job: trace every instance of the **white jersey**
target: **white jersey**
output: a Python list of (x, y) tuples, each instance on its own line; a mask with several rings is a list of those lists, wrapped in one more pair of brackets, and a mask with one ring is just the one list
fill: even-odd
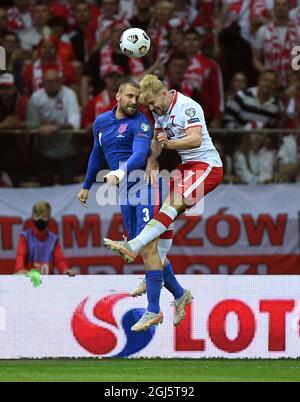
[(199, 148), (183, 151), (178, 151), (183, 163), (195, 162), (195, 161), (208, 163), (211, 167), (222, 167), (222, 162), (218, 152), (214, 146), (206, 125), (203, 109), (199, 104), (190, 98), (178, 92), (174, 91), (174, 98), (168, 112), (162, 116), (153, 113), (155, 120), (155, 129), (164, 131), (171, 140), (176, 140), (181, 139), (187, 136), (186, 131), (187, 129), (195, 127), (202, 127), (202, 142)]

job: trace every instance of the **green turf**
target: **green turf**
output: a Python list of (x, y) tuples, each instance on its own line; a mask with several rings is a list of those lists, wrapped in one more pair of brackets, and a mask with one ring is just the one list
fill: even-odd
[(0, 382), (38, 382), (42, 381), (61, 382), (69, 381), (74, 382), (138, 382), (142, 381), (149, 382), (187, 382), (191, 381), (200, 382), (247, 381), (245, 382), (260, 381), (273, 382), (300, 381), (300, 360), (278, 360), (274, 361), (266, 360), (133, 360), (111, 359), (103, 359), (101, 360), (66, 360), (18, 361), (0, 361)]

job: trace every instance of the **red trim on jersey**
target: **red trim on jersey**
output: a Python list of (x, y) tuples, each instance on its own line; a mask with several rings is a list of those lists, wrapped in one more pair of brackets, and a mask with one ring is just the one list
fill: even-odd
[(193, 126), (189, 126), (185, 129), (193, 128), (197, 128), (198, 127), (203, 128), (202, 125), (197, 125)]
[(178, 98), (178, 93), (179, 92), (175, 91), (175, 94), (173, 99), (172, 102), (169, 113), (170, 115), (174, 107), (177, 102)]

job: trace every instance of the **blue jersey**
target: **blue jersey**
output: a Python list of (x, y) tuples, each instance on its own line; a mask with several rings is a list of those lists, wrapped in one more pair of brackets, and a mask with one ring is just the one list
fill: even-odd
[(94, 147), (89, 161), (88, 170), (83, 189), (90, 189), (96, 179), (97, 174), (105, 165), (105, 159), (109, 167), (112, 171), (120, 169), (129, 174), (135, 170), (145, 170), (153, 136), (153, 131), (147, 117), (142, 113), (136, 113), (134, 116), (121, 119), (116, 119), (116, 108), (101, 115), (95, 120), (93, 129), (94, 133)]

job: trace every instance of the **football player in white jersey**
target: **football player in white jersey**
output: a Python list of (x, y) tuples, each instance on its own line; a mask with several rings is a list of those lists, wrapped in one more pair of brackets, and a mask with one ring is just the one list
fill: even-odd
[[(106, 247), (119, 254), (129, 263), (133, 262), (142, 249), (147, 245), (152, 244), (151, 253), (156, 257), (158, 253), (157, 248), (158, 240), (174, 223), (177, 218), (188, 209), (193, 207), (206, 195), (220, 185), (223, 177), (222, 161), (216, 149), (208, 132), (202, 107), (196, 102), (180, 93), (173, 90), (169, 91), (155, 75), (146, 75), (141, 82), (141, 101), (149, 107), (155, 118), (155, 133), (152, 145), (152, 153), (148, 159), (147, 172), (148, 181), (159, 168), (157, 159), (164, 148), (177, 151), (182, 159), (182, 164), (178, 166), (177, 170), (170, 182), (170, 194), (159, 212), (136, 238), (128, 242), (120, 241), (120, 242), (104, 239), (104, 243)], [(192, 294), (186, 289), (183, 295), (175, 301), (176, 312), (174, 324), (178, 325), (185, 317), (186, 306), (192, 302)], [(135, 326), (136, 331), (148, 330), (149, 326), (149, 320), (154, 323), (157, 317), (157, 322), (162, 322), (162, 311), (155, 317), (150, 317), (146, 313)], [(157, 280), (157, 288), (152, 297), (160, 298), (161, 282)], [(154, 269), (163, 270), (163, 266)]]

